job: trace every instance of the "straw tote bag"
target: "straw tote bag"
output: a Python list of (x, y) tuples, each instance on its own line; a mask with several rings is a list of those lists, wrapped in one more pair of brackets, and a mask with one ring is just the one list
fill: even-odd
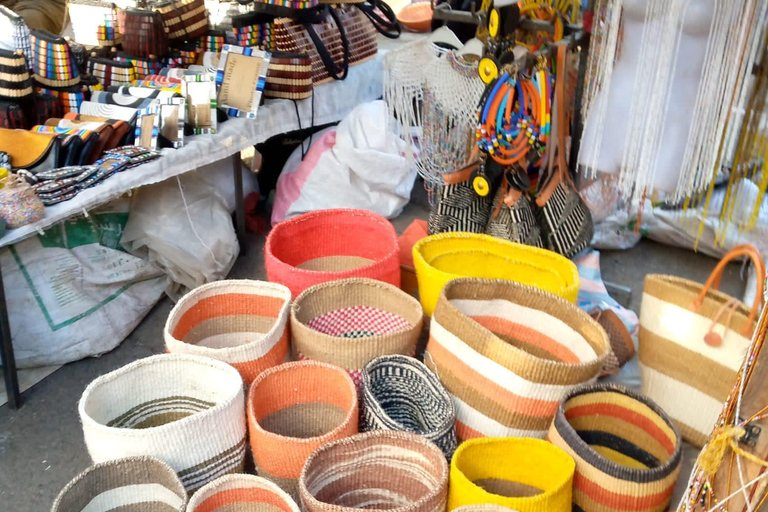
[(469, 279), (458, 279), (448, 283), (443, 290), (431, 322), (429, 338), (424, 359), (426, 364), (440, 379), (454, 399), (457, 433), (460, 440), (482, 437), (545, 437), (562, 397), (573, 388), (595, 380), (600, 374), (609, 350), (609, 343), (605, 331), (586, 313), (563, 299), (537, 289), (509, 281)]
[(95, 463), (136, 455), (154, 456), (169, 464), (179, 476), (188, 492), (193, 492), (218, 476), (243, 470), (246, 444), (245, 400), (241, 375), (230, 365), (210, 358), (181, 354), (162, 354), (141, 359), (96, 379), (84, 391), (78, 406), (87, 450)]
[(187, 503), (187, 492), (175, 472), (165, 463), (153, 457), (139, 456), (114, 460), (94, 465), (78, 475), (59, 493), (50, 512), (109, 512), (117, 510), (168, 512), (185, 512)]
[(755, 265), (758, 277), (765, 275), (765, 265), (759, 252), (752, 245), (740, 245), (728, 252), (718, 264), (704, 285), (685, 279), (668, 275), (650, 275), (646, 277), (640, 315), (639, 354), (642, 392), (657, 403), (669, 414), (679, 427), (685, 440), (699, 447), (704, 444), (730, 391), (750, 342), (757, 315), (763, 302), (763, 281), (759, 278), (754, 304), (751, 309), (740, 301), (717, 290), (723, 272), (730, 261), (743, 256), (749, 257)]

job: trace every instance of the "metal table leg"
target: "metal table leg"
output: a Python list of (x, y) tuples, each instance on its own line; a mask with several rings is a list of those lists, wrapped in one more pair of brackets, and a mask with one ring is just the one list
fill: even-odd
[(7, 312), (4, 288), (2, 281), (2, 274), (0, 268), (0, 354), (2, 357), (3, 370), (5, 381), (5, 386), (9, 404), (12, 409), (18, 409), (21, 405), (21, 399), (16, 366)]
[(238, 240), (240, 247), (240, 256), (244, 256), (247, 251), (245, 236), (246, 232), (245, 219), (244, 199), (241, 156), (239, 152), (233, 155), (234, 182), (236, 206), (235, 210), (236, 230)]

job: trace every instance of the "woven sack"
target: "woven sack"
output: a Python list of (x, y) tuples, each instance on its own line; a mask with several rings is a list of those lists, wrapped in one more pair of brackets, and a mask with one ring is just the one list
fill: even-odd
[(579, 286), (579, 278), (577, 268), (573, 262), (551, 251), (523, 245), (481, 234), (463, 233), (445, 233), (426, 237), (413, 246), (413, 260), (418, 280), (420, 297), (425, 313), (431, 316), (441, 291), (448, 281), (461, 277), (473, 277), (487, 279), (505, 279), (536, 287), (564, 298), (572, 302), (576, 302)]
[(297, 297), (291, 308), (292, 347), (294, 358), (317, 360), (339, 366), (348, 371), (358, 387), (362, 384), (362, 369), (370, 361), (379, 356), (393, 354), (414, 355), (422, 328), (423, 312), (417, 300), (393, 285), (366, 278), (351, 278), (323, 283), (310, 287)]
[(312, 71), (313, 83), (316, 86), (336, 80), (344, 80), (348, 74), (351, 58), (351, 50), (345, 27), (337, 10), (325, 6), (310, 19), (278, 18), (274, 21), (275, 44), (278, 51), (290, 53), (305, 53), (309, 55), (312, 63)]
[(167, 30), (169, 43), (173, 44), (195, 39), (204, 36), (208, 30), (208, 17), (204, 0), (167, 0), (155, 4), (152, 8), (162, 15), (164, 25)]
[(391, 223), (381, 216), (370, 211), (351, 209), (331, 209), (311, 212), (277, 224), (268, 235), (265, 246), (265, 264), (268, 280), (286, 285), (297, 298), (306, 288), (319, 283), (352, 277), (367, 277), (400, 286), (399, 249), (396, 233)]
[(189, 292), (173, 308), (165, 324), (164, 335), (167, 351), (173, 353), (187, 353), (210, 357), (229, 363), (239, 371), (247, 386), (263, 371), (283, 362), (288, 351), (289, 334), (288, 325), (291, 294), (287, 288), (278, 284), (247, 280), (224, 280), (200, 286)]
[(29, 69), (34, 69), (35, 60), (30, 37), (30, 31), (24, 19), (4, 5), (0, 5), (0, 30), (2, 30), (6, 41), (10, 40), (14, 50), (21, 50), (24, 54)]
[(361, 434), (327, 444), (316, 451), (308, 460), (301, 473), (300, 484), (301, 505), (304, 512), (351, 512), (373, 507), (377, 510), (391, 512), (444, 512), (448, 488), (448, 467), (444, 455), (433, 443), (415, 434), (380, 430)]
[(455, 400), (458, 437), (463, 440), (482, 436), (497, 437), (518, 436), (544, 438), (561, 399), (572, 388), (597, 379), (610, 350), (606, 332), (585, 312), (561, 298), (534, 288), (509, 281), (468, 279), (458, 279), (447, 284), (442, 292), (430, 326), (430, 333), (425, 359), (427, 366), (437, 374)]
[(388, 430), (410, 432), (423, 436), (436, 444), (449, 461), (457, 445), (454, 404), (451, 397), (437, 377), (421, 362), (414, 358), (400, 355), (389, 355), (375, 358), (365, 366), (362, 374), (361, 401), (361, 431), (380, 430)]
[(522, 512), (571, 512), (572, 487), (575, 467), (573, 459), (561, 449), (543, 440), (524, 438), (480, 438), (461, 443), (451, 462), (448, 504), (447, 510), (451, 512), (466, 505), (496, 504)]
[(472, 185), (472, 178), (479, 166), (476, 162), (458, 170), (444, 173), (437, 202), (431, 210), (428, 221), (429, 235), (442, 233), (455, 232), (485, 233), (489, 221), (492, 205), (492, 197), (490, 193), (484, 196), (477, 194)]
[(640, 394), (619, 386), (600, 384), (571, 391), (561, 403), (549, 432), (548, 440), (568, 453), (576, 462), (573, 501), (584, 512), (609, 512), (617, 510), (631, 510), (637, 512), (667, 510), (679, 474), (682, 457), (682, 440), (679, 432), (664, 412), (654, 403)]
[(704, 444), (729, 394), (750, 343), (756, 318), (763, 301), (763, 280), (759, 278), (753, 307), (749, 308), (739, 300), (717, 290), (722, 274), (729, 261), (746, 255), (754, 262), (758, 276), (765, 275), (765, 265), (759, 252), (752, 245), (741, 245), (728, 252), (718, 264), (704, 285), (685, 279), (668, 275), (646, 275), (640, 316), (639, 353), (642, 392), (662, 407), (676, 423), (686, 441), (699, 447)]
[(299, 512), (299, 508), (291, 497), (275, 484), (261, 477), (243, 474), (234, 474), (221, 477), (211, 482), (196, 492), (190, 500), (187, 512), (253, 512), (257, 511), (290, 512)]
[(34, 79), (38, 86), (49, 88), (64, 88), (78, 85), (81, 79), (77, 64), (70, 52), (68, 42), (62, 37), (57, 36), (45, 30), (31, 30), (30, 38), (34, 57)]
[(228, 364), (208, 358), (183, 354), (164, 354), (141, 359), (96, 379), (85, 389), (78, 406), (88, 452), (95, 463), (133, 455), (148, 455), (157, 457), (170, 465), (179, 476), (188, 492), (192, 492), (218, 476), (243, 470), (246, 439), (245, 404), (242, 379), (237, 371)]
[(311, 60), (307, 54), (295, 53), (272, 52), (269, 64), (265, 88), (263, 93), (265, 98), (277, 98), (299, 100), (312, 97), (313, 93), (312, 71)]
[(290, 362), (266, 370), (253, 382), (248, 395), (248, 423), (251, 446), (258, 474), (274, 482), (296, 499), (298, 495), (297, 481), (306, 460), (315, 450), (329, 442), (358, 433), (359, 413), (357, 393), (354, 384), (347, 374), (339, 367), (315, 361)]
[(78, 43), (91, 47), (99, 46), (109, 48), (121, 43), (121, 39), (118, 24), (118, 10), (116, 4), (94, 0), (68, 0), (69, 21), (70, 19), (75, 38)]
[(88, 68), (89, 74), (97, 78), (104, 87), (131, 83), (138, 79), (136, 70), (132, 62), (119, 61), (105, 58), (95, 57), (97, 58), (90, 58), (88, 62)]
[(52, 507), (51, 512), (108, 512), (118, 510), (128, 510), (138, 512), (185, 512), (187, 503), (187, 493), (175, 472), (165, 463), (153, 457), (137, 456), (113, 460), (91, 466), (70, 482), (59, 494)]
[(125, 13), (125, 22), (123, 30), (123, 49), (128, 55), (143, 57), (164, 57), (169, 51), (168, 33), (161, 13), (146, 10), (134, 9), (127, 9)]

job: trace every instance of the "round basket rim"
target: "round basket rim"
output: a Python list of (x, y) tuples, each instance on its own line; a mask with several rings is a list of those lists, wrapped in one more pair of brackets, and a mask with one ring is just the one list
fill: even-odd
[(243, 485), (240, 487), (256, 488), (272, 492), (284, 501), (293, 512), (300, 512), (300, 509), (293, 498), (276, 484), (268, 479), (256, 475), (236, 473), (224, 475), (213, 480), (196, 491), (189, 500), (187, 507), (188, 512), (195, 512), (195, 508), (199, 506), (207, 499), (213, 496), (223, 486), (231, 482), (236, 482)]

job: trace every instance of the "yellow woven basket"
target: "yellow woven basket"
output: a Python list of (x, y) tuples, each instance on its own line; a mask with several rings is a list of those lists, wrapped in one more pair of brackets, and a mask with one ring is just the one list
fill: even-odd
[(454, 454), (451, 462), (448, 507), (449, 512), (466, 505), (489, 504), (500, 505), (521, 512), (572, 512), (572, 486), (575, 467), (575, 461), (562, 450), (543, 440), (528, 438), (477, 438), (462, 443)]
[(417, 276), (421, 302), (425, 313), (431, 317), (442, 289), (448, 281), (461, 277), (472, 277), (488, 279), (505, 279), (536, 287), (562, 297), (572, 302), (576, 302), (579, 286), (578, 272), (574, 263), (554, 252), (511, 242), (487, 235), (459, 232), (452, 232), (429, 236), (416, 243), (413, 248), (413, 258)]

